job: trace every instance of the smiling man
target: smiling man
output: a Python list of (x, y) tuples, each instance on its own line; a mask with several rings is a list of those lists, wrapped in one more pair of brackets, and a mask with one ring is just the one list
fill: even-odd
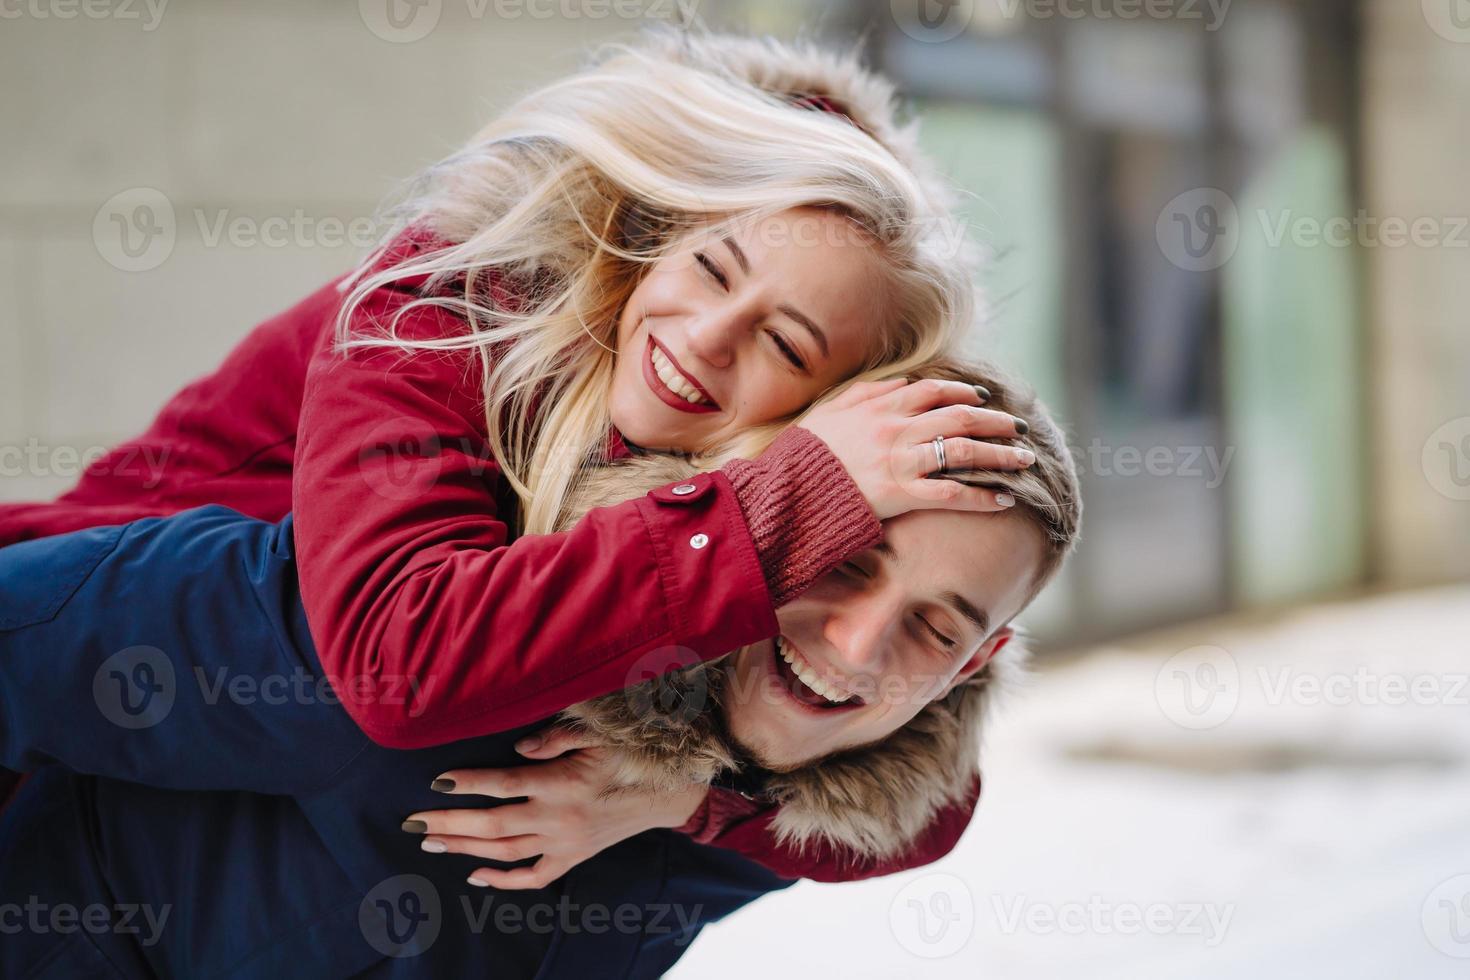
[[(485, 862), (467, 853), (429, 854), (400, 826), (405, 813), (442, 814), (431, 780), (470, 767), (523, 765), (513, 745), (555, 719), (429, 749), (397, 751), (368, 741), (340, 705), (320, 698), (237, 697), (209, 679), (220, 666), (242, 677), (320, 676), (296, 585), (290, 520), (269, 525), (218, 507), (34, 541), (0, 551), (0, 697), (13, 707), (0, 722), (0, 764), (37, 772), (0, 821), (0, 903), (32, 900), (57, 909), (124, 904), (148, 910), (164, 925), (149, 941), (115, 928), (85, 931), (27, 930), (5, 940), (0, 976), (27, 975), (44, 960), (81, 974), (282, 976), (591, 975), (655, 976), (668, 969), (701, 927), (804, 872), (762, 866), (739, 856), (741, 833), (712, 833), (736, 825), (866, 857), (942, 853), (919, 843), (937, 813), (971, 791), (986, 680), (1016, 616), (1057, 570), (1076, 537), (1080, 511), (1071, 456), (1042, 409), (988, 374), (938, 365), (928, 374), (988, 385), (995, 406), (1029, 420), (1037, 464), (1020, 473), (976, 475), (1014, 495), (1016, 506), (1000, 514), (924, 511), (885, 521), (883, 541), (778, 610), (779, 637), (649, 683), (703, 678), (716, 696), (674, 718), (650, 715), (643, 685), (569, 707), (568, 716), (626, 736), (626, 750), (664, 778), (711, 782), (703, 826), (638, 832), (552, 880), (522, 890), (474, 889), (465, 875)], [(116, 701), (110, 681), (122, 678), (149, 691), (143, 701)], [(736, 768), (760, 776), (737, 793), (717, 787)], [(632, 470), (618, 469), (605, 486), (634, 494)], [(454, 812), (498, 820), (520, 803)]]
[(1017, 569), (1050, 570), (1046, 534), (1028, 514), (994, 515), (982, 521), (936, 511), (910, 513), (884, 523), (884, 542), (847, 562), (778, 612), (782, 633), (770, 643), (750, 646), (735, 655), (732, 671), (736, 688), (779, 690), (785, 697), (739, 697), (727, 711), (732, 737), (767, 769), (791, 769), (820, 756), (879, 741), (912, 719), (925, 705), (976, 674), (1014, 634), (1009, 625), (1037, 590), (1036, 575), (1016, 574)]

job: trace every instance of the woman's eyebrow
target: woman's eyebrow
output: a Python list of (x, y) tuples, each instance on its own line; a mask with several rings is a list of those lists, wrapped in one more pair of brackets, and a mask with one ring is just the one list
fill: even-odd
[[(780, 304), (777, 309), (789, 317), (809, 332), (824, 358), (830, 359), (830, 348), (824, 332), (807, 316), (788, 304)], [(725, 235), (721, 239), (745, 275), (749, 275), (750, 271), (749, 261), (745, 253), (729, 235)]]
[(794, 308), (787, 304), (781, 304), (777, 308), (808, 331), (821, 351), (824, 358), (830, 358), (830, 350), (824, 333), (814, 322)]
[(744, 274), (748, 275), (750, 272), (750, 267), (748, 259), (743, 251), (733, 240), (728, 234), (721, 238), (722, 243), (727, 247)]

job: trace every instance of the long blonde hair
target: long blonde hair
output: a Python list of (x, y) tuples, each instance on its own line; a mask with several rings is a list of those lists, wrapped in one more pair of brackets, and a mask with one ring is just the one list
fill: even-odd
[[(403, 202), (389, 211), (384, 245), (409, 224), (422, 224), (453, 245), (373, 273), (370, 258), (348, 282), (337, 326), (339, 345), (474, 350), (482, 364), (490, 448), (521, 502), (520, 531), (549, 533), (585, 467), (601, 462), (610, 428), (608, 406), (619, 315), (642, 275), (694, 229), (765, 217), (793, 207), (823, 207), (849, 220), (880, 253), (891, 305), (880, 342), (856, 377), (901, 372), (952, 349), (976, 316), (976, 252), (953, 216), (954, 192), (917, 151), (916, 124), (897, 126), (891, 84), (862, 68), (856, 55), (826, 51), (812, 45), (655, 27), (634, 43), (604, 44), (583, 71), (525, 95), (456, 153), (420, 176)], [(353, 312), (372, 291), (410, 276), (430, 276), (419, 297), (396, 315), (420, 305), (450, 306), (468, 321), (465, 335), (415, 341), (397, 336), (395, 319), (372, 330), (350, 329)], [(733, 456), (756, 456), (791, 419), (780, 419), (699, 451), (698, 465), (707, 469)], [(792, 96), (829, 97), (849, 117), (793, 107)], [(497, 303), (485, 284), (488, 270), (514, 284), (515, 304)], [(463, 276), (463, 289), (442, 288)]]

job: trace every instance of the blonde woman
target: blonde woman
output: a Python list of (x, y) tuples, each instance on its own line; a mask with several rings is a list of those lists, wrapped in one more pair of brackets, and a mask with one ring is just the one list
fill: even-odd
[[(938, 467), (933, 441), (942, 435), (950, 468), (1021, 469), (1035, 460), (1027, 450), (983, 440), (1024, 434), (1024, 422), (983, 408), (984, 391), (960, 382), (862, 381), (906, 372), (951, 347), (973, 319), (972, 261), (950, 233), (949, 198), (892, 118), (890, 87), (848, 58), (766, 41), (656, 31), (637, 44), (611, 46), (585, 71), (525, 96), (448, 160), (430, 170), (392, 215), (392, 233), (369, 261), (253, 331), (218, 371), (176, 395), (147, 433), (102, 461), (60, 502), (0, 510), (0, 543), (217, 503), (272, 521), (292, 511), (302, 601), (323, 669), (362, 732), (383, 746), (415, 749), (512, 729), (655, 673), (690, 665), (776, 634), (775, 610), (882, 535), (879, 521), (918, 509), (999, 510), (1012, 502), (1004, 493), (924, 477)], [(649, 449), (695, 455), (701, 475), (589, 513), (568, 530), (552, 529), (588, 467)], [(162, 481), (145, 487), (120, 462), (146, 452), (168, 461)], [(783, 429), (831, 387), (860, 382)]]

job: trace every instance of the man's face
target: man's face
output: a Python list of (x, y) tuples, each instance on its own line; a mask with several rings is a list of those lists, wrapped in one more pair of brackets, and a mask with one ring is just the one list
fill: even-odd
[(837, 751), (879, 741), (903, 726), (925, 706), (977, 671), (1012, 635), (1006, 624), (1024, 607), (1033, 577), (1043, 559), (1043, 532), (1023, 513), (982, 514), (930, 510), (918, 511), (884, 522), (885, 540), (822, 578), (808, 591), (776, 612), (782, 635), (742, 649), (733, 656), (724, 708), (730, 735), (756, 760), (773, 771), (790, 769)]

